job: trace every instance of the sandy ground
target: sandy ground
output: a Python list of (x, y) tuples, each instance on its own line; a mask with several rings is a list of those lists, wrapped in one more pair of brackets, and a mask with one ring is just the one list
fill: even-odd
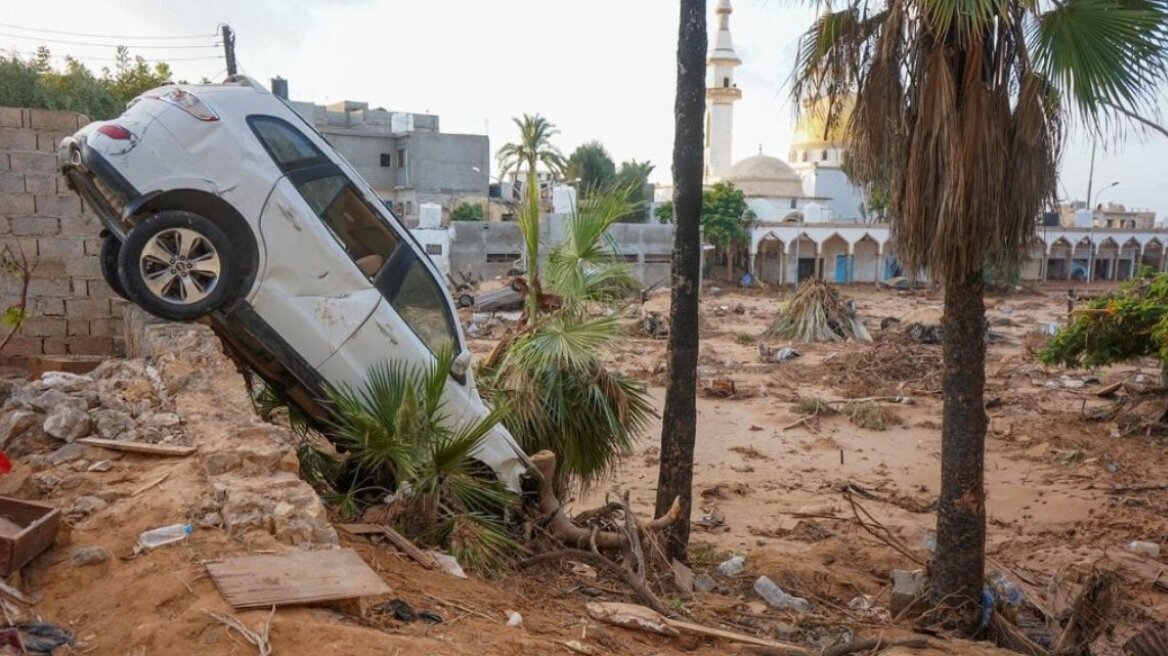
[[(746, 556), (746, 572), (721, 581), (724, 594), (668, 599), (708, 625), (817, 645), (887, 631), (879, 612), (848, 608), (854, 598), (870, 594), (874, 608), (887, 607), (889, 570), (915, 568), (930, 555), (923, 545), (936, 517), (927, 509), (939, 490), (939, 346), (891, 344), (795, 344), (803, 356), (779, 364), (759, 362), (758, 344), (783, 295), (772, 291), (706, 296), (702, 309), (701, 377), (734, 379), (739, 399), (699, 398), (693, 519), (714, 518), (709, 529), (695, 528), (691, 560), (696, 572), (709, 571), (732, 552)], [(1111, 382), (1155, 380), (1159, 372), (1153, 361), (1089, 373), (1045, 369), (1033, 357), (1035, 327), (1065, 315), (1064, 288), (1055, 287), (988, 301), (994, 334), (987, 365), (987, 398), (991, 400), (987, 464), (990, 567), (1008, 573), (1032, 601), (1058, 617), (1093, 566), (1118, 569), (1126, 582), (1117, 628), (1096, 643), (1094, 654), (1117, 655), (1126, 636), (1149, 621), (1168, 619), (1168, 596), (1152, 587), (1164, 567), (1161, 559), (1130, 553), (1123, 545), (1134, 538), (1168, 545), (1168, 490), (1113, 492), (1114, 487), (1168, 483), (1168, 455), (1163, 438), (1141, 433), (1120, 436), (1116, 421), (1088, 421), (1092, 412), (1115, 403), (1093, 393)], [(120, 458), (111, 472), (72, 474), (76, 487), (54, 490), (47, 500), (65, 506), (80, 494), (105, 489), (125, 492), (110, 508), (64, 530), (56, 545), (26, 568), (20, 584), (41, 597), (36, 613), (77, 633), (81, 644), (59, 653), (141, 656), (160, 654), (254, 654), (256, 650), (208, 619), (205, 611), (229, 610), (204, 572), (207, 559), (288, 548), (264, 533), (233, 537), (215, 529), (197, 531), (188, 544), (131, 558), (129, 552), (139, 530), (171, 522), (208, 490), (202, 455), (174, 463), (137, 455)], [(584, 578), (567, 565), (508, 575), (499, 581), (461, 580), (427, 571), (384, 545), (342, 535), (390, 585), (394, 594), (359, 607), (343, 604), (278, 610), (271, 626), (274, 654), (569, 654), (565, 641), (576, 640), (604, 654), (752, 654), (749, 648), (689, 637), (671, 639), (597, 625), (584, 614), (584, 604), (597, 598), (633, 602), (617, 580)], [(222, 364), (195, 377), (179, 408), (196, 441), (214, 445), (239, 424), (231, 417), (248, 412), (235, 371)], [(897, 418), (883, 432), (859, 428), (842, 415), (797, 425), (792, 406), (802, 398), (846, 399), (863, 396), (907, 396), (912, 403), (884, 404)], [(611, 481), (573, 503), (574, 510), (594, 507), (615, 486), (630, 490), (636, 508), (653, 507), (660, 424), (654, 424)], [(879, 340), (884, 316), (935, 322), (942, 300), (927, 290), (909, 294), (856, 287), (844, 289)], [(666, 341), (633, 335), (610, 354), (612, 367), (646, 382), (661, 407)], [(749, 589), (762, 573), (815, 606), (809, 617), (766, 608)], [(857, 485), (872, 496), (858, 501), (907, 548), (902, 555), (857, 527), (843, 488)], [(392, 597), (442, 614), (443, 625), (401, 624), (375, 609)], [(103, 566), (79, 568), (67, 562), (73, 546), (104, 545), (115, 557)], [(1002, 654), (983, 644), (952, 642), (927, 650), (895, 649), (885, 654)], [(263, 625), (266, 611), (237, 613), (251, 627)], [(490, 350), (501, 331), (471, 344), (480, 353)], [(644, 309), (667, 313), (668, 297), (658, 295)], [(504, 626), (508, 609), (524, 615), (522, 627)], [(22, 490), (19, 467), (0, 492)], [(133, 493), (165, 474), (167, 478), (146, 494)], [(1098, 376), (1098, 383), (1081, 383), (1088, 373)]]

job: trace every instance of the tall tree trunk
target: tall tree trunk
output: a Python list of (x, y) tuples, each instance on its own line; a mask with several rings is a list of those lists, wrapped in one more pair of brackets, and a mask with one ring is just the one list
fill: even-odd
[(657, 517), (666, 513), (676, 497), (683, 503), (682, 518), (668, 532), (667, 551), (673, 557), (685, 559), (689, 536), (692, 505), (693, 456), (696, 431), (696, 372), (699, 342), (698, 325), (698, 300), (701, 247), (700, 238), (703, 156), (703, 122), (705, 107), (705, 62), (707, 46), (706, 0), (680, 0), (680, 18), (677, 57), (677, 87), (675, 105), (675, 140), (673, 154), (673, 194), (676, 222), (672, 270), (671, 325), (668, 344), (669, 374), (663, 417), (659, 474), (656, 503)]
[(525, 275), (529, 290), (526, 301), (527, 321), (528, 327), (535, 327), (538, 317), (540, 295), (542, 291), (539, 273), (539, 250), (538, 246), (540, 225), (540, 199), (536, 169), (536, 161), (528, 162), (527, 183), (527, 218), (520, 227), (524, 233), (526, 269)]
[(980, 269), (963, 279), (946, 280), (944, 286), (943, 349), (944, 353), (941, 491), (938, 510), (937, 541), (931, 592), (935, 602), (958, 610), (951, 618), (965, 627), (976, 627), (979, 622), (984, 575), (986, 521), (984, 475), (984, 455), (987, 420), (984, 408), (985, 352), (984, 283)]

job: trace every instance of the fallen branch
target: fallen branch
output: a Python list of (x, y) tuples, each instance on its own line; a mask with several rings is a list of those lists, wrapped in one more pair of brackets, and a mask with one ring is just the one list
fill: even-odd
[(868, 397), (849, 399), (825, 400), (826, 403), (831, 404), (863, 403), (884, 402), (903, 404), (911, 403), (911, 398), (904, 396), (872, 396)]
[[(539, 490), (539, 510), (546, 519), (549, 532), (566, 545), (583, 549), (593, 547), (603, 550), (614, 550), (627, 551), (631, 547), (628, 536), (623, 533), (604, 531), (594, 532), (576, 525), (563, 510), (560, 502), (552, 488), (556, 466), (556, 455), (544, 449), (530, 457), (542, 479)], [(675, 499), (670, 509), (664, 516), (648, 522), (638, 523), (640, 532), (661, 530), (675, 523), (681, 516), (682, 508), (679, 497)]]
[(250, 629), (235, 617), (214, 612), (207, 612), (209, 616), (237, 632), (249, 642), (257, 647), (259, 656), (271, 656), (273, 652), (270, 642), (270, 633), (271, 623), (276, 609), (274, 605), (262, 629), (262, 633), (258, 633)]
[(722, 630), (693, 623), (675, 620), (666, 618), (665, 622), (668, 626), (685, 632), (728, 640), (744, 644), (748, 644), (766, 648), (765, 653), (780, 656), (804, 656), (812, 654), (812, 650), (796, 645), (759, 638), (745, 634)]
[(10, 330), (0, 343), (0, 352), (6, 347), (23, 325), (28, 315), (27, 308), (29, 287), (36, 264), (30, 264), (22, 246), (18, 243), (17, 247), (18, 253), (14, 253), (10, 245), (5, 245), (0, 254), (0, 268), (6, 272), (19, 276), (21, 283), (21, 289), (18, 302), (6, 310), (2, 322), (10, 326)]
[(519, 569), (525, 569), (542, 563), (562, 560), (576, 560), (609, 572), (617, 576), (622, 580), (651, 608), (662, 615), (667, 616), (673, 613), (648, 587), (644, 581), (628, 569), (620, 566), (600, 554), (580, 549), (568, 548), (537, 555), (520, 561), (515, 565)]
[[(850, 491), (845, 490), (843, 494), (850, 504), (854, 514), (856, 523), (876, 538), (919, 565), (925, 565), (926, 561), (915, 555), (881, 523), (877, 520), (865, 509), (859, 505)], [(861, 512), (871, 523), (865, 522), (860, 516)]]

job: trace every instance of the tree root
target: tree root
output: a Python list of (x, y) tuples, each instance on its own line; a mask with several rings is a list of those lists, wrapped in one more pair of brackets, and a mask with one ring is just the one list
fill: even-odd
[(520, 569), (528, 568), (542, 563), (562, 560), (576, 560), (604, 570), (621, 578), (641, 599), (644, 603), (655, 611), (666, 616), (676, 615), (648, 588), (646, 583), (628, 569), (617, 564), (600, 554), (580, 549), (568, 548), (537, 555), (518, 562), (515, 566)]

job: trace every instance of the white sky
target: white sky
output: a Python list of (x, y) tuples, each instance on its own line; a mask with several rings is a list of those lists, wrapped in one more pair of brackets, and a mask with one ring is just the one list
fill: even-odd
[[(346, 99), (368, 101), (373, 107), (439, 113), (443, 131), (481, 133), (488, 127), (493, 150), (516, 136), (510, 118), (525, 113), (541, 113), (562, 129), (558, 143), (566, 154), (583, 141), (601, 140), (618, 162), (630, 158), (653, 161), (655, 181), (668, 182), (671, 157), (678, 6), (671, 0), (302, 0), (60, 0), (41, 3), (2, 1), (0, 48), (30, 53), (39, 42), (10, 36), (33, 34), (10, 26), (104, 35), (155, 36), (207, 34), (207, 38), (179, 41), (123, 40), (136, 55), (170, 60), (179, 79), (223, 78), (223, 60), (180, 61), (176, 59), (221, 54), (217, 49), (150, 49), (143, 45), (213, 44), (217, 23), (228, 22), (236, 31), (240, 70), (265, 83), (275, 74), (288, 78), (291, 98), (325, 103)], [(735, 108), (735, 161), (759, 151), (785, 159), (794, 122), (786, 85), (799, 33), (811, 23), (815, 12), (806, 3), (789, 0), (736, 0), (731, 28), (742, 64), (737, 80), (745, 95)], [(1155, 209), (1160, 217), (1168, 216), (1167, 141), (1156, 134), (1100, 149), (1096, 164), (1095, 191), (1116, 180), (1121, 184), (1100, 194), (1099, 200)], [(1075, 136), (1066, 148), (1060, 194), (1085, 199), (1090, 157), (1090, 138)], [(47, 43), (56, 55), (74, 54), (96, 69), (109, 63), (85, 58), (112, 57), (113, 47)], [(45, 39), (113, 43), (119, 41), (39, 33)], [(709, 0), (711, 29), (715, 1)]]

